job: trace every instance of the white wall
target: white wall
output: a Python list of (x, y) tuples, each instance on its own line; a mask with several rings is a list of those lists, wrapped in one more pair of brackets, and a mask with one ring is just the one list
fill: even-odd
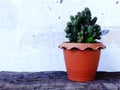
[(119, 31), (120, 27), (120, 0), (87, 0), (0, 0), (0, 71), (38, 71), (65, 70), (64, 61), (63, 57), (62, 50), (58, 48), (58, 45), (64, 41), (67, 41), (64, 37), (65, 33), (64, 34), (64, 29), (66, 25), (66, 22), (69, 21), (69, 16), (75, 14), (79, 11), (83, 10), (85, 6), (86, 7), (89, 7), (91, 10), (93, 14), (91, 15), (99, 17), (98, 18), (98, 24), (100, 24), (102, 28), (102, 29), (106, 29), (110, 30), (110, 33), (104, 36), (103, 37), (102, 39), (103, 43), (108, 47), (104, 50), (102, 50), (101, 59), (98, 70), (101, 71), (119, 71), (120, 69), (120, 62), (119, 58), (120, 48), (120, 39), (119, 41), (120, 33)]

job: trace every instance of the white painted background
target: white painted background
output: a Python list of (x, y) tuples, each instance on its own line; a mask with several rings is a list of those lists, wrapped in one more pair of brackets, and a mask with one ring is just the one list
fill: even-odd
[(64, 34), (64, 29), (66, 25), (66, 22), (69, 21), (69, 17), (70, 15), (74, 15), (79, 11), (83, 10), (85, 7), (89, 7), (92, 11), (92, 15), (98, 17), (98, 21), (97, 23), (101, 25), (102, 29), (105, 29), (110, 30), (109, 34), (103, 36), (102, 40), (103, 42), (107, 47), (106, 49), (102, 51), (100, 62), (98, 70), (101, 71), (120, 71), (120, 30), (120, 0), (0, 0), (0, 71), (52, 71), (65, 70), (64, 60), (63, 57), (62, 50), (58, 48), (58, 45), (64, 41), (67, 41), (64, 37), (65, 33)]

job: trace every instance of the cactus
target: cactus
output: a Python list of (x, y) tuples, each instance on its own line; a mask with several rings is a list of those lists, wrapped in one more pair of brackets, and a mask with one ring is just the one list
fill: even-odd
[(68, 22), (65, 30), (66, 34), (66, 38), (68, 38), (70, 42), (85, 43), (93, 43), (97, 42), (97, 40), (101, 39), (101, 29), (100, 25), (96, 24), (97, 18), (97, 17), (92, 18), (90, 9), (86, 7), (82, 12), (78, 12), (75, 16), (70, 16), (70, 22)]

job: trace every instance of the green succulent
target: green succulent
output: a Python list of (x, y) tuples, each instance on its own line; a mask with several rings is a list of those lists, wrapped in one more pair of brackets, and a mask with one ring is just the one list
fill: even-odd
[(66, 38), (68, 38), (70, 42), (85, 43), (93, 43), (97, 42), (97, 40), (101, 39), (101, 29), (100, 25), (96, 24), (97, 18), (97, 17), (92, 18), (90, 9), (86, 7), (82, 12), (79, 12), (74, 16), (71, 15), (70, 17), (70, 21), (66, 23), (68, 24), (67, 25), (65, 29), (66, 34)]

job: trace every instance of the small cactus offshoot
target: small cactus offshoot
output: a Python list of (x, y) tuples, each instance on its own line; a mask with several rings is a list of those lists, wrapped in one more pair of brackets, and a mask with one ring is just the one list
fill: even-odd
[(90, 12), (89, 8), (85, 8), (82, 12), (78, 12), (75, 16), (70, 16), (70, 22), (67, 22), (67, 25), (65, 29), (66, 34), (66, 38), (68, 38), (70, 42), (85, 43), (93, 43), (97, 42), (97, 40), (101, 39), (101, 28), (97, 23), (96, 25), (97, 17), (92, 18), (91, 14), (91, 10)]

